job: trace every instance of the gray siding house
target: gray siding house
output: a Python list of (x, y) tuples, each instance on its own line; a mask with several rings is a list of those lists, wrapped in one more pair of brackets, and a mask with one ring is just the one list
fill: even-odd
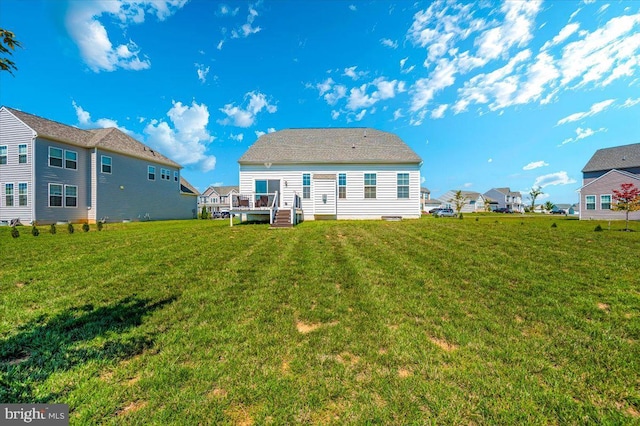
[(233, 199), (232, 211), (246, 211), (249, 219), (256, 219), (261, 212), (269, 212), (273, 215), (269, 221), (273, 223), (275, 217), (273, 213), (279, 211), (293, 223), (300, 220), (329, 219), (380, 219), (387, 216), (403, 218), (419, 218), (421, 214), (420, 177), (421, 158), (405, 143), (397, 135), (369, 128), (310, 128), (306, 129), (289, 129), (263, 135), (239, 158), (239, 195)]
[(231, 197), (238, 194), (239, 190), (239, 186), (209, 186), (198, 198), (198, 212), (202, 212), (203, 206), (208, 213), (212, 214), (216, 212), (229, 211)]
[[(465, 202), (461, 209), (461, 213), (471, 213), (484, 211), (484, 198), (480, 193), (473, 191), (461, 191), (461, 195), (465, 198)], [(449, 208), (456, 209), (454, 198), (456, 195), (457, 190), (450, 190), (439, 197), (444, 207)]]
[[(616, 220), (625, 218), (625, 212), (611, 210), (614, 203), (613, 196), (613, 190), (620, 190), (620, 185), (624, 183), (632, 183), (640, 189), (640, 143), (627, 145), (601, 149), (596, 152), (582, 170), (583, 176), (583, 185), (580, 189), (580, 201), (579, 205), (580, 219), (595, 219)], [(629, 219), (640, 220), (640, 211), (629, 213)]]
[(197, 205), (197, 191), (180, 176), (180, 165), (115, 128), (83, 130), (3, 106), (0, 110), (0, 221), (5, 222), (18, 218), (24, 225), (33, 221), (43, 224), (63, 221), (95, 223), (99, 221), (186, 219), (195, 217)]
[[(522, 202), (522, 194), (518, 191), (512, 191), (507, 187), (502, 188), (493, 188), (482, 195), (492, 200), (492, 210), (499, 208), (508, 208), (516, 212), (524, 213), (524, 206)], [(495, 208), (494, 206), (495, 201)]]

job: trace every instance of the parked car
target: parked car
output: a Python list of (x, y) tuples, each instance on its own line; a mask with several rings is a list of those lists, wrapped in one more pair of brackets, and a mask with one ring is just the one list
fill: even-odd
[(561, 209), (556, 209), (558, 210), (553, 210), (552, 209), (551, 214), (556, 214), (565, 215), (567, 214), (565, 210)]
[(435, 208), (433, 208), (428, 211), (428, 213), (433, 215), (436, 212), (442, 209), (439, 207)]
[(456, 217), (457, 215), (452, 208), (442, 208), (437, 211), (433, 213), (434, 217)]
[(504, 207), (506, 208), (498, 208), (494, 210), (494, 212), (498, 213), (502, 213), (511, 214), (515, 212), (512, 209), (508, 208)]

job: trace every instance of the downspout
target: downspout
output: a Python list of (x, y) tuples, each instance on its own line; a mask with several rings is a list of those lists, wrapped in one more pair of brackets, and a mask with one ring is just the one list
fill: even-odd
[(31, 176), (32, 176), (30, 189), (32, 194), (31, 201), (31, 212), (32, 222), (35, 223), (37, 222), (36, 211), (36, 187), (36, 173), (35, 160), (36, 156), (35, 154), (37, 133), (34, 130), (33, 134), (31, 146)]

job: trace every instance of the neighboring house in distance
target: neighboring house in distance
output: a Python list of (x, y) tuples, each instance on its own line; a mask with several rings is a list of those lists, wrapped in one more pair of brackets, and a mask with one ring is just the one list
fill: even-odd
[(428, 210), (427, 206), (431, 203), (428, 202), (431, 200), (431, 193), (429, 189), (425, 187), (421, 187), (420, 190), (420, 207), (421, 211), (428, 211)]
[[(461, 193), (465, 198), (465, 203), (461, 209), (461, 213), (468, 213), (479, 212), (484, 211), (484, 199), (481, 193), (470, 191), (461, 191)], [(456, 209), (454, 199), (456, 195), (457, 190), (450, 190), (439, 197), (442, 203), (443, 207), (448, 208)]]
[(230, 207), (231, 197), (239, 193), (239, 186), (209, 186), (198, 198), (198, 212), (202, 212), (202, 207), (205, 207), (206, 211), (211, 214), (211, 213), (223, 211), (229, 211)]
[[(580, 219), (625, 219), (625, 212), (610, 209), (614, 205), (613, 190), (620, 190), (620, 185), (624, 183), (633, 183), (636, 187), (640, 187), (640, 143), (597, 150), (582, 170), (583, 176), (583, 186), (579, 189), (580, 195)], [(636, 211), (629, 214), (629, 219), (640, 220), (640, 211)]]
[(273, 213), (269, 221), (273, 223), (276, 211), (292, 223), (302, 220), (325, 219), (380, 219), (386, 216), (406, 218), (419, 218), (421, 214), (420, 205), (420, 176), (421, 158), (395, 134), (368, 128), (308, 128), (304, 129), (288, 129), (262, 135), (239, 159), (239, 178), (240, 194), (234, 202), (234, 213), (241, 213), (250, 220), (259, 219), (259, 215)]
[(553, 209), (551, 210), (553, 211), (564, 210), (566, 214), (571, 215), (577, 214), (578, 213), (577, 206), (576, 204), (569, 204), (561, 203), (559, 204), (555, 204)]
[[(500, 208), (507, 208), (520, 213), (524, 212), (524, 206), (522, 202), (522, 196), (520, 192), (516, 191), (512, 191), (507, 187), (502, 188), (494, 188), (482, 194), (492, 200), (492, 209)], [(498, 204), (493, 208), (494, 202)]]
[(84, 130), (3, 106), (0, 110), (0, 221), (19, 219), (24, 224), (36, 221), (41, 225), (60, 221), (93, 223), (102, 219), (109, 221), (140, 220), (189, 219), (195, 217), (198, 192), (180, 176), (181, 166), (173, 161), (115, 128)]

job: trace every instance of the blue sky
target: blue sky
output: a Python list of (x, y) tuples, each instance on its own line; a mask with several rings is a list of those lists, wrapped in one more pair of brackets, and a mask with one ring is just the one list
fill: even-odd
[(293, 127), (371, 127), (396, 133), (423, 158), (422, 182), (436, 197), (453, 188), (484, 192), (494, 187), (507, 187), (527, 193), (532, 186), (542, 185), (545, 199), (558, 203), (577, 202), (582, 168), (596, 149), (640, 142), (640, 1), (536, 1), (476, 2), (296, 1), (220, 2), (199, 0), (1, 1), (0, 27), (13, 31), (24, 47), (12, 56), (19, 69), (14, 76), (0, 73), (0, 103), (81, 128), (116, 126), (182, 164), (184, 176), (201, 191), (211, 184), (233, 185), (238, 183), (238, 159), (261, 133)]

